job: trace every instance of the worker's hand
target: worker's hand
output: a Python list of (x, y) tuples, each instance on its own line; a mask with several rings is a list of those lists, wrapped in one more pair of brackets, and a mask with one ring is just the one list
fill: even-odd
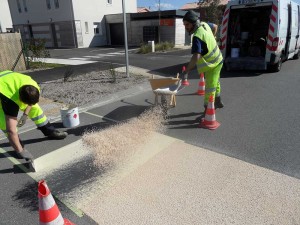
[(180, 78), (183, 80), (187, 80), (188, 78), (188, 72), (187, 74), (184, 70), (180, 75)]
[(17, 127), (22, 127), (26, 122), (28, 115), (24, 113), (19, 120), (17, 124)]

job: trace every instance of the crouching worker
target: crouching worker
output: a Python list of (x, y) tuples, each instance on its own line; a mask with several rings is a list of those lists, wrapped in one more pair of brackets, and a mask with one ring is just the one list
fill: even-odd
[(32, 154), (24, 148), (24, 146), (17, 133), (17, 127), (18, 123), (17, 118), (19, 110), (24, 112), (18, 125), (24, 125), (28, 116), (33, 121), (39, 130), (46, 136), (52, 139), (63, 139), (67, 137), (67, 133), (55, 129), (53, 125), (52, 126), (38, 104), (40, 93), (40, 89), (37, 83), (29, 76), (10, 71), (0, 72), (0, 128), (6, 135), (11, 145), (17, 153), (18, 158), (33, 159)]

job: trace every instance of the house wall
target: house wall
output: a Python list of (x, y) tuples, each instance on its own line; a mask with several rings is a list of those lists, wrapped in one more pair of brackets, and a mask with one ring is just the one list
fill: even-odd
[[(44, 38), (46, 41), (46, 47), (86, 47), (99, 46), (108, 44), (108, 41), (106, 29), (106, 24), (103, 16), (109, 14), (123, 13), (122, 0), (111, 0), (112, 4), (108, 4), (106, 0), (88, 0), (84, 1), (80, 0), (59, 0), (59, 8), (55, 8), (54, 1), (50, 0), (51, 5), (51, 9), (47, 8), (46, 0), (26, 0), (27, 4), (27, 12), (25, 12), (24, 7), (23, 0), (20, 0), (21, 8), (21, 13), (18, 9), (17, 0), (8, 0), (12, 15), (14, 27), (21, 32), (23, 40), (28, 40), (32, 38)], [(126, 13), (137, 12), (137, 0), (126, 0)], [(96, 23), (99, 33), (99, 34), (94, 35), (94, 29)]]
[(13, 27), (12, 25), (12, 21), (10, 12), (9, 7), (7, 0), (0, 0), (0, 32), (6, 32), (8, 28), (9, 29)]
[[(45, 0), (26, 0), (26, 4), (27, 12), (25, 11), (25, 7), (24, 2), (20, 0), (21, 12), (19, 12), (18, 6), (16, 0), (8, 0), (11, 11), (13, 23), (16, 30), (20, 30), (22, 37), (23, 41), (28, 41), (32, 38), (37, 39), (41, 38), (46, 40), (46, 47), (76, 47), (76, 39), (74, 35), (75, 31), (73, 19), (72, 0), (59, 0), (59, 8), (55, 8), (54, 1), (52, 0), (49, 1), (52, 8), (48, 9), (47, 5)], [(56, 40), (54, 40), (54, 35)]]
[[(160, 41), (163, 42), (167, 41), (175, 44), (176, 45), (183, 45), (190, 44), (190, 37), (187, 35), (184, 27), (181, 18), (174, 18), (174, 26), (160, 26)], [(127, 17), (127, 29), (128, 41), (128, 45), (133, 46), (140, 46), (143, 42), (143, 27), (147, 26), (151, 26), (158, 27), (158, 19), (135, 20), (130, 21), (130, 17)], [(123, 23), (123, 19), (122, 15), (118, 14), (119, 15), (110, 15), (106, 16), (106, 21), (108, 25), (114, 23)], [(109, 28), (108, 31), (109, 34)]]
[[(112, 3), (110, 4), (105, 0), (90, 0), (90, 4), (87, 4), (86, 1), (78, 0), (73, 0), (74, 17), (78, 24), (78, 28), (81, 29), (83, 45), (82, 47), (100, 46), (109, 44), (109, 39), (108, 37), (106, 23), (104, 15), (119, 14), (123, 12), (122, 5), (122, 0), (112, 0)], [(125, 4), (126, 8), (126, 13), (132, 13), (137, 11), (137, 0), (127, 0)], [(93, 23), (99, 23), (99, 34), (94, 34), (94, 26), (97, 26)], [(86, 25), (88, 29), (86, 31)], [(123, 16), (122, 21), (123, 23)]]

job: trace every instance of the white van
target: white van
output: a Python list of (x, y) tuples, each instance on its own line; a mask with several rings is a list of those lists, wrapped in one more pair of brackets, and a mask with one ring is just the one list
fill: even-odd
[(220, 46), (224, 59), (224, 65), (227, 70), (264, 70), (268, 69), (277, 72), (281, 69), (282, 62), (289, 59), (298, 59), (300, 55), (300, 42), (299, 38), (300, 22), (300, 0), (232, 0), (228, 2), (224, 13), (220, 31)]

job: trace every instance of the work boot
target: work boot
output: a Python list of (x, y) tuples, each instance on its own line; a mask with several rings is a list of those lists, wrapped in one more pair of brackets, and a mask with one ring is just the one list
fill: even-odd
[(219, 108), (223, 108), (224, 106), (224, 105), (221, 100), (221, 97), (219, 96), (217, 97), (215, 97), (215, 104), (214, 102), (215, 109)]
[(26, 161), (31, 160), (33, 160), (34, 157), (33, 156), (28, 150), (25, 149), (24, 148), (22, 152), (16, 152), (17, 155), (19, 159), (25, 159)]
[(66, 133), (68, 132), (62, 132), (58, 130), (56, 130), (52, 131), (49, 135), (45, 135), (47, 136), (51, 139), (61, 140), (62, 139), (66, 138), (68, 134)]

